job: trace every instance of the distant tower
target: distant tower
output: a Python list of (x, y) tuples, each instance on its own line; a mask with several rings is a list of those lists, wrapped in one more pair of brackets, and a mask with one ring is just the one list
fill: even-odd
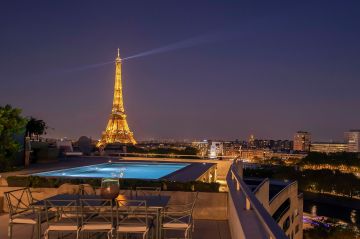
[(135, 144), (136, 144), (133, 134), (130, 130), (128, 124), (126, 120), (126, 115), (124, 110), (122, 88), (121, 65), (121, 60), (119, 52), (119, 48), (115, 64), (116, 68), (115, 75), (114, 96), (113, 101), (112, 111), (106, 128), (102, 135), (102, 137), (97, 146), (102, 147), (110, 143)]

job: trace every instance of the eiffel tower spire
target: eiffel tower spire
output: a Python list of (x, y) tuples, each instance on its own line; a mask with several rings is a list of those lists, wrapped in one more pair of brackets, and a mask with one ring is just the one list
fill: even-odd
[(114, 95), (112, 109), (112, 111), (106, 128), (102, 135), (102, 137), (98, 144), (99, 147), (104, 146), (107, 144), (112, 143), (136, 144), (133, 134), (130, 130), (127, 122), (124, 108), (122, 90), (122, 80), (121, 65), (121, 61), (120, 54), (118, 48), (117, 55), (115, 62), (115, 74)]
[(124, 113), (123, 99), (122, 92), (122, 79), (121, 64), (121, 60), (119, 51), (119, 47), (118, 49), (118, 53), (117, 57), (115, 61), (116, 68), (115, 72), (115, 76), (114, 95), (113, 102), (112, 113)]

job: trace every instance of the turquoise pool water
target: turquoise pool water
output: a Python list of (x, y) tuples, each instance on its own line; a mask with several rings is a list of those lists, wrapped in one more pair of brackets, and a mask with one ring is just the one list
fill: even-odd
[(32, 174), (37, 176), (52, 177), (67, 177), (90, 178), (125, 178), (148, 179), (159, 179), (174, 172), (183, 168), (189, 165), (188, 163), (160, 163), (124, 162), (119, 163), (106, 163), (87, 166), (65, 169), (38, 173)]

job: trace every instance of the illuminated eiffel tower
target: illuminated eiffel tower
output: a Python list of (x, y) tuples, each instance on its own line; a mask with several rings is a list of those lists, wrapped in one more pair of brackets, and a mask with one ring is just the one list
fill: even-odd
[(126, 119), (126, 115), (124, 109), (122, 89), (121, 64), (121, 60), (119, 52), (119, 48), (115, 64), (116, 68), (115, 73), (115, 77), (114, 94), (112, 110), (107, 126), (105, 130), (102, 135), (102, 137), (97, 146), (99, 147), (103, 147), (107, 144), (111, 143), (134, 144), (136, 144), (133, 134), (130, 130)]

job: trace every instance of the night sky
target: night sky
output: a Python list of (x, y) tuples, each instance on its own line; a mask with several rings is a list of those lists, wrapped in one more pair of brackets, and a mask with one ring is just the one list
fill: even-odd
[(75, 138), (84, 135), (97, 139), (105, 128), (111, 110), (115, 69), (113, 64), (77, 71), (71, 69), (114, 60), (119, 46), (121, 56), (125, 57), (177, 42), (198, 37), (216, 36), (217, 41), (210, 41), (190, 47), (129, 60), (123, 64), (123, 77), (125, 108), (130, 126), (137, 140), (150, 139), (247, 139), (252, 132), (258, 138), (291, 139), (296, 130), (309, 130), (315, 140), (342, 140), (344, 131), (360, 126), (360, 1), (168, 1), (88, 1), (1, 1), (0, 6), (0, 105), (10, 104), (23, 109), (23, 115), (44, 119), (52, 129), (48, 130), (48, 136)]

